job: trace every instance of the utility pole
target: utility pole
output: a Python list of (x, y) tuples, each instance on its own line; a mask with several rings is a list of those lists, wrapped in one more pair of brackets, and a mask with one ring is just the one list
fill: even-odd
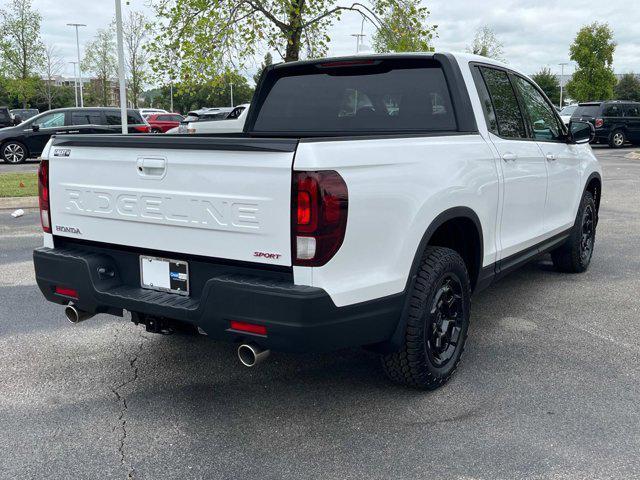
[(119, 86), (120, 98), (121, 120), (122, 134), (128, 134), (127, 117), (126, 85), (125, 80), (124, 54), (123, 39), (122, 13), (121, 11), (121, 0), (115, 0), (116, 18), (117, 45), (118, 53), (118, 66)]
[(67, 26), (71, 26), (75, 27), (76, 37), (77, 52), (78, 74), (78, 79), (80, 94), (80, 107), (83, 107), (83, 90), (82, 79), (81, 66), (80, 62), (81, 62), (79, 42), (79, 35), (78, 31), (79, 27), (85, 27), (87, 24), (72, 23), (68, 23)]
[(571, 64), (568, 62), (563, 62), (558, 64), (561, 66), (560, 91), (560, 105), (559, 105), (562, 110), (563, 107), (563, 98), (564, 70), (564, 66)]
[(74, 86), (75, 102), (75, 106), (78, 107), (78, 81), (76, 69), (77, 62), (67, 62), (74, 65)]
[(230, 105), (233, 109), (234, 104), (233, 95), (233, 87), (234, 85), (231, 81), (230, 83), (230, 97), (231, 105)]

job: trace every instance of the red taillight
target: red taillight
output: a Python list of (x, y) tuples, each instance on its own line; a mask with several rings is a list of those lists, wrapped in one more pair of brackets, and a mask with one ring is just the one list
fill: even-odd
[(150, 126), (148, 125), (136, 125), (132, 127), (135, 131), (142, 133), (149, 133), (150, 131)]
[(301, 266), (321, 266), (327, 263), (339, 249), (345, 236), (347, 219), (348, 203), (348, 193), (346, 184), (340, 175), (334, 171), (318, 171), (316, 172), (294, 172), (293, 181), (293, 200), (292, 211), (293, 221), (292, 242), (293, 264)]
[(51, 233), (50, 207), (49, 196), (49, 160), (41, 160), (38, 171), (39, 204), (41, 223), (43, 231), (47, 233)]
[(598, 128), (602, 127), (604, 122), (605, 121), (601, 118), (596, 118), (595, 121), (595, 127)]
[(236, 321), (230, 321), (230, 328), (233, 330), (241, 331), (261, 335), (267, 335), (267, 330), (266, 326), (254, 324)]
[(61, 295), (77, 299), (79, 298), (77, 290), (76, 290), (69, 288), (59, 286), (55, 286), (55, 293)]

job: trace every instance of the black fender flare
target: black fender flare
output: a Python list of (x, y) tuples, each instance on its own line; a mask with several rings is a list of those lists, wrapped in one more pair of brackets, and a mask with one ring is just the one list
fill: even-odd
[(597, 172), (592, 172), (588, 177), (584, 183), (583, 192), (582, 197), (585, 194), (589, 185), (593, 179), (597, 179), (600, 184), (600, 190), (597, 194), (597, 196), (594, 200), (596, 204), (596, 227), (599, 219), (599, 212), (600, 202), (602, 195), (602, 186), (603, 184), (601, 175)]
[(475, 225), (478, 232), (480, 243), (479, 250), (479, 277), (477, 281), (478, 286), (483, 280), (483, 275), (482, 260), (484, 257), (484, 242), (482, 225), (478, 216), (475, 211), (468, 207), (459, 206), (448, 209), (441, 213), (433, 220), (424, 233), (419, 243), (412, 262), (411, 267), (403, 293), (404, 298), (403, 305), (398, 321), (396, 329), (388, 341), (375, 350), (386, 352), (397, 351), (400, 347), (405, 333), (407, 313), (409, 306), (409, 298), (408, 294), (414, 286), (418, 270), (423, 254), (433, 235), (439, 227), (448, 221), (457, 218), (465, 218), (471, 220)]

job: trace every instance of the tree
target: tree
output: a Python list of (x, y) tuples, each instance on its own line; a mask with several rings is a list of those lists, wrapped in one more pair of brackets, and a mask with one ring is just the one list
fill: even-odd
[(406, 0), (405, 2), (389, 4), (383, 11), (381, 26), (376, 32), (373, 39), (373, 46), (375, 51), (380, 53), (391, 52), (410, 52), (433, 51), (432, 40), (436, 35), (437, 25), (430, 26), (425, 23), (430, 13), (426, 7), (422, 6), (420, 0)]
[(132, 104), (134, 108), (138, 108), (138, 99), (143, 90), (143, 86), (146, 80), (149, 53), (144, 48), (148, 39), (148, 22), (145, 16), (141, 13), (131, 11), (123, 24), (123, 35), (128, 81), (129, 93)]
[(38, 12), (32, 9), (31, 0), (11, 0), (7, 10), (0, 10), (0, 17), (2, 21), (0, 25), (0, 31), (5, 36), (0, 41), (0, 62), (3, 69), (9, 73), (10, 81), (7, 86), (9, 92), (18, 98), (25, 109), (29, 100), (35, 96), (36, 90), (35, 75), (38, 70), (43, 58), (43, 47), (40, 37), (40, 25), (42, 18)]
[(88, 94), (89, 103), (96, 103), (102, 106), (108, 106), (109, 102), (111, 81), (115, 76), (117, 71), (117, 62), (116, 58), (114, 34), (113, 30), (110, 26), (109, 28), (98, 30), (95, 38), (87, 46), (85, 50), (85, 56), (82, 62), (82, 69), (86, 72), (90, 72), (94, 75), (96, 83), (89, 86), (87, 94)]
[(503, 44), (498, 39), (493, 31), (487, 26), (477, 29), (472, 46), (468, 47), (467, 51), (474, 54), (479, 55), (498, 60), (504, 60), (503, 55)]
[(615, 97), (620, 100), (640, 101), (640, 80), (635, 73), (626, 73), (620, 78), (615, 88)]
[[(204, 83), (194, 86), (190, 84), (184, 85), (179, 83), (174, 85), (174, 110), (185, 113), (191, 110), (206, 107), (215, 107), (228, 106), (230, 102), (230, 83), (233, 83), (234, 105), (251, 102), (254, 91), (245, 77), (236, 72), (229, 71)], [(159, 89), (155, 89), (145, 93), (145, 101), (154, 107), (169, 108), (170, 102), (169, 86), (164, 86)]]
[(580, 29), (573, 43), (570, 47), (570, 58), (577, 63), (577, 68), (566, 87), (571, 97), (578, 101), (599, 100), (606, 100), (613, 97), (616, 80), (612, 67), (613, 57), (617, 43), (613, 39), (613, 33), (608, 24), (595, 22)]
[[(390, 6), (397, 5), (403, 8), (412, 0), (366, 0), (366, 4), (357, 2), (340, 5), (331, 0), (152, 0), (161, 32), (150, 45), (153, 56), (151, 63), (155, 73), (170, 74), (171, 78), (181, 78), (184, 83), (199, 84), (222, 73), (228, 68), (239, 69), (260, 50), (265, 48), (276, 51), (285, 62), (298, 60), (303, 49), (310, 58), (325, 55), (330, 38), (326, 30), (347, 11), (355, 11), (380, 27), (379, 16), (385, 14)], [(405, 9), (408, 14), (421, 12), (421, 9)], [(181, 75), (173, 74), (176, 69)]]
[(266, 52), (264, 59), (258, 71), (253, 77), (254, 83), (257, 85), (260, 79), (261, 75), (265, 68), (273, 64), (273, 58), (270, 52)]
[(51, 110), (54, 96), (58, 91), (53, 84), (54, 77), (60, 74), (63, 70), (64, 64), (64, 60), (61, 56), (58, 49), (55, 45), (47, 45), (44, 51), (44, 62), (43, 80), (41, 88), (42, 95), (46, 101), (48, 109)]
[(560, 101), (560, 84), (556, 75), (552, 74), (549, 68), (543, 68), (531, 77), (547, 96), (555, 105), (558, 105)]

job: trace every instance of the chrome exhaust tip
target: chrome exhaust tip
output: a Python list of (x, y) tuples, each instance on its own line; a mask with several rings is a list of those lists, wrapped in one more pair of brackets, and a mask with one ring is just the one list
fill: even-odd
[(270, 350), (264, 350), (254, 344), (240, 344), (237, 350), (237, 354), (240, 361), (243, 365), (247, 367), (251, 367), (255, 366), (265, 360), (270, 354)]
[(95, 315), (79, 309), (72, 303), (69, 303), (65, 308), (64, 312), (66, 317), (71, 323), (75, 324), (91, 318)]

